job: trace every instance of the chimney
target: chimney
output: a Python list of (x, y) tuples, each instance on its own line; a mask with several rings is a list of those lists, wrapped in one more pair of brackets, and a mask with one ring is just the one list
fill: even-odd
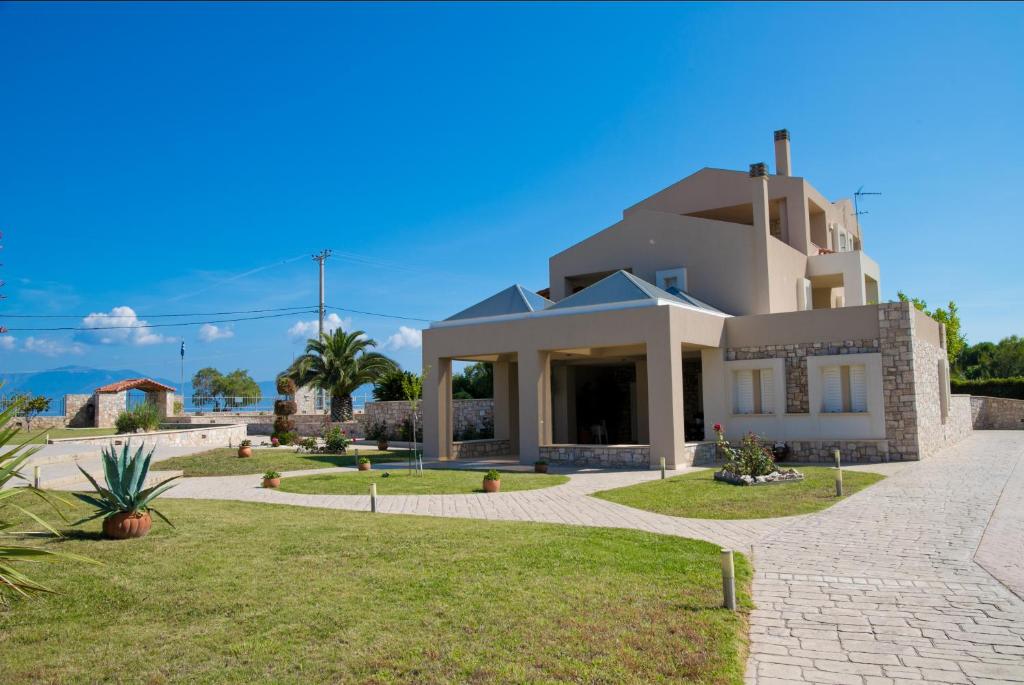
[(776, 168), (776, 174), (783, 176), (791, 176), (791, 168), (790, 137), (787, 129), (782, 129), (774, 131)]

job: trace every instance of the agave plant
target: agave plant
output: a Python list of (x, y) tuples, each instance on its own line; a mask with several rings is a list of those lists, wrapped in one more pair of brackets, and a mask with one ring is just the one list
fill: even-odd
[(91, 483), (98, 496), (79, 493), (74, 493), (77, 498), (96, 507), (98, 512), (79, 521), (75, 525), (101, 517), (106, 518), (122, 513), (137, 514), (151, 512), (173, 527), (172, 523), (161, 513), (151, 506), (151, 502), (171, 487), (170, 482), (182, 476), (174, 476), (148, 488), (143, 489), (149, 470), (150, 462), (156, 447), (144, 454), (144, 444), (140, 446), (133, 456), (130, 452), (130, 441), (128, 441), (118, 454), (113, 445), (102, 450), (102, 459), (106, 484), (105, 488), (99, 485), (93, 477), (79, 465), (79, 469)]
[[(4, 538), (16, 535), (11, 529), (13, 524), (4, 517), (4, 508), (14, 509), (41, 525), (51, 535), (60, 537), (60, 533), (35, 514), (9, 500), (26, 491), (39, 497), (55, 508), (64, 500), (35, 488), (20, 471), (29, 457), (40, 449), (39, 447), (25, 449), (22, 443), (15, 439), (21, 428), (9, 425), (19, 407), (15, 402), (0, 414), (0, 604), (5, 605), (14, 597), (26, 597), (33, 594), (54, 592), (20, 572), (18, 564), (67, 559), (95, 563), (95, 561), (82, 556), (6, 542)], [(17, 480), (24, 481), (24, 487), (4, 487)]]

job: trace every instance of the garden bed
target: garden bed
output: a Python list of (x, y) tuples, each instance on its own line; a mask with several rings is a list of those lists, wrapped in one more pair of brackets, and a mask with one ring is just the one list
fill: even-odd
[[(460, 494), (481, 493), (484, 471), (468, 470), (425, 469), (419, 474), (395, 464), (382, 464), (369, 471), (344, 473), (318, 474), (283, 479), (281, 491), (309, 494), (342, 494), (367, 495), (370, 483), (376, 483), (378, 495)], [(538, 489), (560, 485), (569, 481), (568, 477), (562, 475), (510, 472), (501, 472), (501, 491), (506, 492)]]

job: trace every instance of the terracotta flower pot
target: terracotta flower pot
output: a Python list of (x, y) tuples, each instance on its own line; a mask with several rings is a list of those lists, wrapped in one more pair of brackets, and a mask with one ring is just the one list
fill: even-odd
[(141, 538), (149, 533), (152, 523), (151, 515), (147, 512), (122, 512), (104, 519), (102, 527), (104, 537), (111, 539), (120, 539)]
[(264, 478), (261, 485), (265, 488), (279, 488), (281, 480), (279, 476), (278, 478)]
[(535, 463), (535, 472), (544, 474), (548, 473), (548, 464)]
[(368, 463), (359, 463), (358, 466), (358, 470), (361, 471), (365, 471), (370, 470), (372, 464)]
[(496, 493), (500, 491), (500, 480), (486, 480), (486, 478), (483, 482), (483, 490), (487, 493)]
[(252, 456), (252, 446), (240, 446), (237, 453), (239, 458), (248, 458)]
[(377, 441), (377, 446), (379, 451), (386, 451), (389, 446), (389, 441), (385, 439), (381, 439)]

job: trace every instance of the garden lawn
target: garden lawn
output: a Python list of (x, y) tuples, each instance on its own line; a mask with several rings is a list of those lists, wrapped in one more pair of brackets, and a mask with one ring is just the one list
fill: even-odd
[[(321, 474), (283, 478), (280, 489), (287, 492), (310, 494), (367, 494), (370, 483), (376, 483), (378, 495), (460, 494), (483, 492), (482, 485), (484, 471), (460, 470), (424, 469), (421, 475), (399, 466), (384, 464), (369, 471), (342, 473)], [(566, 483), (570, 479), (563, 475), (509, 472), (501, 472), (501, 491), (520, 491), (544, 488)]]
[[(0, 614), (0, 682), (250, 683), (255, 682), (438, 683), (461, 682), (741, 683), (746, 653), (746, 615), (721, 609), (719, 547), (708, 543), (636, 531), (547, 524), (478, 521), (386, 515), (238, 502), (166, 500), (159, 506), (177, 528), (156, 521), (148, 538), (118, 542), (99, 539), (100, 522), (92, 521), (67, 540), (45, 543), (47, 547), (88, 555), (104, 565), (64, 562), (31, 565), (31, 575), (61, 593), (18, 603)], [(750, 569), (745, 557), (736, 557), (741, 602), (748, 609)], [(19, 494), (17, 503), (41, 512), (37, 499)], [(69, 517), (88, 511), (78, 503)]]
[(23, 429), (14, 437), (14, 444), (44, 444), (46, 438), (54, 439), (61, 438), (91, 438), (116, 435), (116, 428), (52, 428), (43, 430), (35, 429), (29, 430)]
[[(835, 496), (834, 469), (828, 467), (799, 465), (794, 467), (806, 477), (803, 481), (755, 486), (738, 486), (714, 480), (711, 469), (625, 487), (594, 493), (595, 497), (643, 510), (679, 517), (711, 519), (748, 519), (780, 517), (811, 513), (827, 508), (842, 500)], [(868, 472), (843, 470), (844, 492), (846, 497), (884, 478), (882, 475)]]
[(237, 457), (237, 448), (219, 448), (196, 454), (171, 458), (152, 463), (152, 470), (183, 470), (186, 477), (261, 474), (270, 469), (278, 471), (354, 466), (359, 456), (367, 456), (374, 462), (394, 462), (407, 463), (408, 451), (400, 450), (350, 452), (346, 454), (314, 454), (284, 449), (253, 449), (253, 457), (243, 458)]

